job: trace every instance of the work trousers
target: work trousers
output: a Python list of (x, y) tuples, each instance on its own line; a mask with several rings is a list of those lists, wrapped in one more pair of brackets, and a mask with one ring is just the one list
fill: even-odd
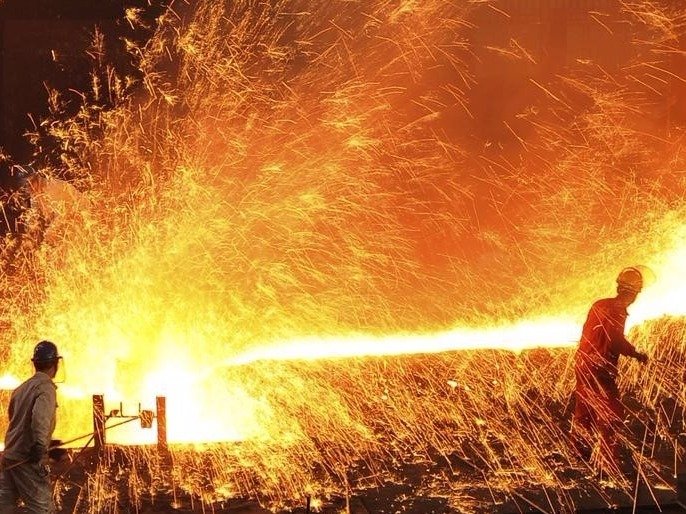
[(599, 436), (600, 442), (600, 456), (602, 465), (619, 470), (619, 447), (617, 439), (623, 428), (624, 407), (621, 402), (616, 385), (599, 382), (592, 377), (577, 377), (577, 384), (575, 394), (575, 408), (572, 429), (572, 439), (579, 453), (586, 459), (590, 459), (591, 450)]
[(48, 467), (32, 463), (24, 463), (11, 467), (14, 464), (10, 461), (5, 461), (0, 476), (0, 514), (13, 514), (18, 511), (17, 503), (20, 498), (26, 507), (26, 512), (33, 514), (54, 514), (53, 493), (50, 481)]

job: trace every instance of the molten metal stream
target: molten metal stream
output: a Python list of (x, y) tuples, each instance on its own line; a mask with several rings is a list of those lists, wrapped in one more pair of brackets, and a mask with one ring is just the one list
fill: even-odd
[[(401, 334), (377, 336), (358, 334), (335, 337), (306, 337), (259, 346), (230, 358), (219, 364), (203, 368), (193, 367), (191, 362), (172, 357), (154, 364), (146, 376), (140, 399), (149, 399), (162, 394), (167, 396), (169, 408), (169, 442), (204, 442), (237, 440), (252, 436), (260, 432), (247, 407), (255, 403), (238, 388), (214, 396), (221, 399), (223, 407), (239, 414), (233, 416), (232, 423), (226, 424), (226, 420), (215, 419), (208, 413), (213, 412), (212, 402), (207, 400), (207, 382), (219, 380), (219, 374), (234, 367), (245, 367), (259, 361), (310, 361), (314, 360), (422, 354), (467, 350), (494, 349), (516, 351), (540, 347), (563, 347), (576, 345), (582, 320), (579, 316), (563, 318), (551, 316), (488, 327), (458, 328), (443, 332), (420, 334)], [(628, 329), (638, 326), (645, 321), (665, 316), (686, 316), (686, 305), (681, 299), (683, 292), (681, 282), (669, 279), (675, 276), (686, 276), (686, 248), (683, 228), (675, 231), (677, 247), (655, 257), (651, 265), (657, 277), (656, 282), (648, 284), (631, 309)], [(129, 426), (113, 431), (112, 440), (129, 443), (152, 443), (155, 435)], [(90, 394), (99, 392), (71, 386), (67, 383), (61, 386), (61, 395), (87, 401)], [(0, 389), (10, 389), (19, 384), (19, 377), (6, 374), (0, 377)], [(108, 401), (115, 402), (128, 400), (115, 389), (109, 391)], [(135, 402), (128, 405), (130, 411), (134, 408)]]

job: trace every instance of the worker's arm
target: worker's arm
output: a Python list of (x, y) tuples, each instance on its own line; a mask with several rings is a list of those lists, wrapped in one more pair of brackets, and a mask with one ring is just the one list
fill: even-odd
[(637, 351), (634, 345), (627, 340), (624, 334), (624, 323), (618, 323), (611, 320), (607, 329), (609, 334), (612, 348), (615, 354), (622, 355), (634, 358), (643, 363), (647, 362), (648, 359), (645, 353)]
[(53, 384), (46, 384), (41, 386), (39, 393), (35, 400), (32, 412), (31, 424), (32, 436), (32, 461), (39, 462), (47, 456), (48, 445), (52, 435), (53, 425), (53, 421), (56, 409), (56, 392)]

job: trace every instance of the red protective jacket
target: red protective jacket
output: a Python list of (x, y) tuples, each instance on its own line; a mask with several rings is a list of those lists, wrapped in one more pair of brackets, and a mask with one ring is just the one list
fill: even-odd
[(625, 325), (628, 314), (624, 305), (615, 298), (607, 298), (595, 302), (591, 308), (583, 328), (580, 344), (577, 354), (575, 368), (577, 379), (577, 386), (597, 383), (606, 389), (616, 390), (617, 365), (619, 356), (623, 355), (635, 357), (637, 353), (635, 348), (624, 336)]

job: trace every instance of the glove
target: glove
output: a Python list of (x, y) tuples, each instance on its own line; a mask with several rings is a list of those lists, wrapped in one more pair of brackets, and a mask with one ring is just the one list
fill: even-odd
[(28, 457), (29, 462), (36, 464), (41, 463), (44, 459), (47, 453), (47, 451), (43, 445), (39, 443), (35, 443), (29, 450), (29, 459)]
[(48, 452), (48, 456), (50, 460), (55, 462), (57, 463), (61, 461), (67, 454), (67, 450), (62, 448), (51, 448)]
[(57, 462), (61, 461), (67, 453), (67, 449), (61, 448), (62, 442), (61, 440), (53, 439), (50, 444), (50, 448), (48, 450), (48, 456), (50, 460)]
[(642, 352), (637, 352), (636, 356), (634, 357), (642, 364), (646, 364), (648, 361), (648, 355)]

